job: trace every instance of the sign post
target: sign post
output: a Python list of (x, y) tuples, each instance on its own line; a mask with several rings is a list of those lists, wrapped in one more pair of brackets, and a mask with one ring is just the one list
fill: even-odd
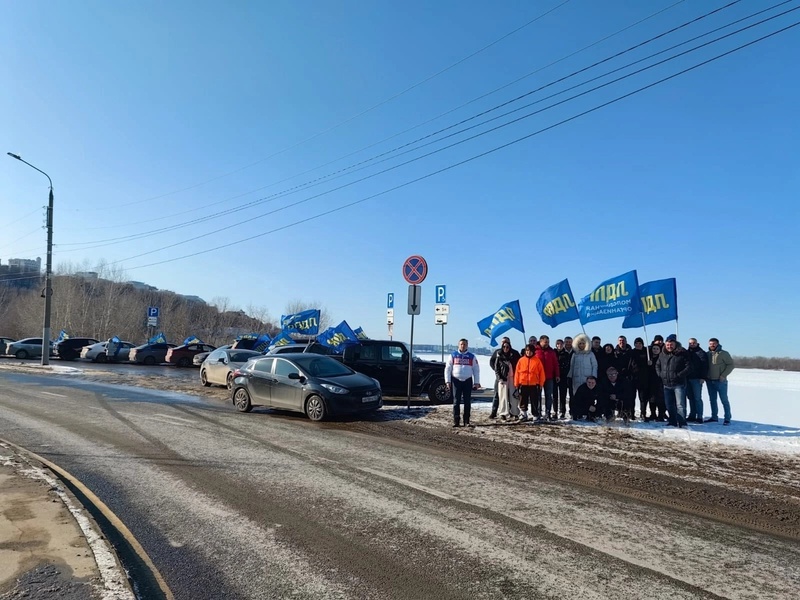
[(388, 336), (391, 341), (393, 336), (394, 312), (394, 293), (387, 293), (387, 316)]
[(404, 279), (409, 283), (409, 291), (408, 314), (411, 315), (411, 328), (408, 364), (407, 393), (407, 410), (410, 410), (410, 401), (412, 384), (413, 360), (414, 316), (420, 314), (421, 302), (421, 288), (418, 284), (422, 283), (427, 275), (428, 268), (427, 263), (424, 258), (418, 255), (413, 255), (404, 262), (402, 269)]
[(441, 325), (442, 329), (442, 345), (441, 349), (442, 355), (442, 362), (444, 362), (444, 353), (445, 325), (447, 324), (449, 312), (449, 304), (437, 304), (435, 307), (435, 325)]

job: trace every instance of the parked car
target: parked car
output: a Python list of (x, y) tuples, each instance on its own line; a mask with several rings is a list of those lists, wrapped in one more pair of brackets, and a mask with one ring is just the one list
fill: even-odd
[(192, 360), (195, 355), (204, 352), (213, 352), (217, 347), (208, 344), (200, 343), (185, 344), (180, 346), (174, 347), (167, 352), (165, 358), (165, 362), (182, 367), (189, 367), (193, 364)]
[(200, 368), (200, 377), (201, 383), (205, 386), (209, 386), (213, 384), (224, 385), (229, 389), (232, 389), (233, 383), (233, 374), (235, 370), (243, 366), (251, 358), (263, 356), (263, 354), (259, 352), (251, 350), (238, 350), (226, 348), (218, 348), (207, 355)]
[(166, 354), (170, 349), (175, 347), (175, 344), (161, 343), (145, 344), (130, 349), (128, 361), (140, 364), (151, 365), (159, 364), (165, 362)]
[(82, 349), (80, 357), (95, 362), (106, 363), (104, 362), (129, 361), (130, 350), (135, 346), (132, 342), (121, 341), (119, 345), (119, 349), (115, 357), (110, 357), (106, 355), (106, 350), (108, 342), (106, 341), (86, 346)]
[(312, 342), (309, 344), (291, 344), (273, 347), (265, 354), (270, 355), (289, 353), (314, 353), (324, 355), (331, 355), (337, 353), (332, 348), (316, 342)]
[[(343, 353), (334, 357), (356, 371), (377, 379), (386, 395), (406, 395), (408, 390), (409, 362), (409, 351), (407, 346), (400, 341), (372, 340), (362, 340), (358, 343), (346, 346)], [(412, 363), (412, 395), (419, 396), (425, 394), (431, 403), (443, 403), (448, 402), (449, 396), (444, 377), (445, 363), (437, 361), (426, 361), (413, 356)]]
[[(24, 338), (24, 339), (12, 342), (7, 344), (5, 354), (16, 356), (19, 359), (23, 359), (42, 356), (42, 338)], [(52, 340), (49, 344), (49, 353), (52, 354)]]
[(97, 339), (85, 337), (70, 337), (56, 343), (54, 347), (54, 356), (62, 360), (75, 360), (81, 356), (82, 347), (98, 343)]
[(9, 343), (12, 343), (16, 341), (14, 338), (0, 336), (0, 354), (6, 355), (6, 348)]
[[(192, 360), (194, 366), (200, 367), (211, 352), (202, 352), (195, 355)], [(217, 348), (216, 350), (220, 350), (232, 348), (232, 345), (224, 345)]]
[(382, 395), (379, 383), (371, 377), (358, 373), (331, 357), (312, 353), (287, 353), (274, 356), (266, 356), (249, 360), (245, 366), (235, 371), (232, 393), (232, 402), (240, 412), (249, 412), (254, 404), (303, 413), (314, 421), (320, 421), (330, 416), (337, 415), (373, 412), (382, 406)]

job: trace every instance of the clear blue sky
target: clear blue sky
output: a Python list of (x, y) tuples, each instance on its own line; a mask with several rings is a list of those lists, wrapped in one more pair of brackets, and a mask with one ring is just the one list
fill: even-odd
[[(46, 178), (3, 153), (14, 152), (51, 174), (56, 191), (54, 263), (92, 268), (101, 259), (123, 270), (127, 278), (210, 300), (226, 296), (235, 307), (262, 306), (278, 319), (290, 300), (319, 301), (337, 322), (343, 318), (372, 337), (385, 337), (386, 293), (396, 293), (395, 338), (409, 338), (401, 264), (411, 254), (423, 255), (430, 265), (414, 339), (435, 344), (442, 333), (433, 323), (434, 285), (445, 284), (451, 312), (446, 341), (468, 336), (473, 346), (489, 344), (478, 336), (476, 322), (509, 300), (520, 299), (528, 335), (548, 332), (553, 339), (581, 331), (577, 321), (552, 330), (535, 313), (535, 302), (544, 287), (568, 277), (578, 299), (606, 278), (637, 268), (640, 281), (677, 277), (680, 339), (717, 337), (734, 354), (800, 356), (796, 302), (800, 288), (795, 270), (800, 169), (798, 165), (800, 26), (610, 106), (463, 165), (327, 215), (323, 215), (520, 138), (800, 20), (800, 10), (478, 138), (363, 181), (357, 180), (490, 128), (488, 124), (420, 149), (369, 160), (542, 86), (722, 6), (728, 2), (658, 0), (495, 2), (293, 2), (5, 2), (0, 19), (0, 157), (0, 259), (45, 257), (45, 233), (41, 226), (47, 191)], [(472, 125), (771, 6), (772, 2), (743, 1), (641, 48), (466, 124)], [(615, 339), (622, 326), (620, 318), (587, 325), (587, 333)], [(799, 4), (795, 1), (662, 56), (667, 56)], [(609, 77), (515, 113), (519, 117), (606, 81)], [(588, 49), (582, 49), (661, 10), (666, 10)], [(649, 335), (673, 332), (674, 322), (648, 328)], [(364, 160), (364, 169), (325, 178)], [(129, 237), (186, 224), (139, 240)], [(550, 14), (504, 37), (555, 6)]]

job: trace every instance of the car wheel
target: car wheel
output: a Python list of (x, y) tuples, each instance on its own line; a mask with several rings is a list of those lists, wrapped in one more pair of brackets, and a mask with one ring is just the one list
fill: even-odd
[(15, 357), (19, 359), (27, 359), (29, 355), (27, 351), (23, 349), (16, 351)]
[(251, 400), (248, 392), (245, 388), (241, 387), (236, 389), (233, 396), (233, 401), (235, 406), (238, 411), (243, 412), (250, 412), (252, 408)]
[(183, 357), (178, 361), (177, 365), (180, 367), (190, 367), (191, 365), (191, 359), (187, 357)]
[(323, 398), (317, 395), (311, 395), (306, 402), (306, 414), (311, 421), (323, 421), (327, 415), (327, 410)]
[(107, 361), (107, 356), (105, 353), (101, 353), (96, 356), (95, 361), (95, 362), (102, 363), (106, 363)]
[(200, 378), (202, 385), (207, 387), (211, 385), (208, 381), (207, 376), (206, 370), (205, 369), (201, 369), (200, 376)]
[(144, 364), (150, 366), (155, 365), (156, 362), (154, 357), (152, 356), (147, 356), (143, 361)]
[(229, 372), (226, 379), (226, 386), (228, 390), (232, 390), (233, 388), (233, 383), (234, 379), (233, 372)]
[(449, 394), (445, 381), (442, 379), (438, 379), (433, 382), (429, 388), (428, 393), (428, 397), (431, 404), (442, 404), (447, 402)]

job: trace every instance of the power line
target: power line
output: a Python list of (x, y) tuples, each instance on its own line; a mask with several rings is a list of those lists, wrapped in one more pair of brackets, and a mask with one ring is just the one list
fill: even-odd
[[(520, 111), (614, 73), (702, 38), (769, 10), (765, 9), (748, 16), (685, 41), (592, 78), (574, 86), (570, 87), (477, 124), (462, 129), (448, 135), (400, 153), (392, 157), (379, 160), (372, 164), (378, 164), (421, 149)], [(112, 245), (119, 242), (140, 239), (186, 227), (246, 209), (275, 199), (274, 196), (285, 196), (301, 187), (313, 187), (320, 184), (312, 181), (251, 202), (231, 210), (201, 217), (190, 221), (147, 232), (92, 242), (90, 246), (86, 246), (86, 242), (81, 243), (84, 247), (79, 249), (65, 250), (65, 252), (91, 249)], [(691, 49), (618, 78), (600, 85), (534, 112), (500, 126), (504, 127), (574, 99), (638, 74), (659, 65), (756, 26), (798, 9), (795, 8), (773, 16), (695, 47)], [(388, 154), (448, 130), (514, 102), (589, 69), (627, 52), (634, 48), (640, 47), (652, 40), (664, 37), (662, 33), (613, 56), (596, 62), (594, 64), (510, 100), (455, 124), (391, 150), (378, 155), (378, 157)], [(305, 201), (319, 197), (358, 183), (449, 148), (457, 144), (453, 144), (436, 151), (359, 179), (311, 197)], [(462, 143), (491, 132), (500, 127), (496, 127), (482, 133), (465, 139), (457, 143)], [(367, 160), (342, 170), (349, 170), (364, 163), (374, 161), (376, 157)], [(263, 214), (254, 218), (260, 218), (285, 209), (284, 207)], [(223, 231), (243, 223), (239, 222), (235, 225), (217, 230), (215, 232)], [(695, 22), (711, 13), (706, 14), (687, 23)], [(792, 0), (786, 0), (774, 6), (780, 6)], [(668, 31), (675, 31), (682, 28), (685, 24)], [(363, 166), (350, 173), (361, 170), (367, 167)], [(286, 207), (296, 206), (295, 202)], [(176, 246), (186, 242), (177, 242)], [(173, 246), (167, 246), (161, 249), (169, 248)], [(324, 178), (331, 178), (330, 174)], [(340, 175), (333, 178), (344, 176)]]
[[(112, 227), (126, 226), (142, 224), (191, 213), (236, 199), (310, 173), (345, 159), (407, 133), (504, 89), (520, 81), (598, 45), (685, 2), (687, 0), (679, 0), (670, 5), (579, 49), (532, 71), (517, 79), (485, 93), (429, 119), (397, 133), (332, 160), (302, 172), (241, 194), (194, 209), (135, 223), (127, 223)], [(197, 186), (187, 188), (156, 197), (148, 200), (158, 199), (165, 196), (187, 190)], [(120, 207), (137, 205), (145, 201), (138, 201), (132, 203), (124, 204)], [(103, 226), (95, 229), (106, 229), (110, 226)], [(203, 185), (214, 180), (210, 180), (197, 185)], [(262, 162), (272, 157), (268, 157), (257, 162)], [(742, 0), (737, 0), (730, 4), (735, 4)]]
[[(463, 160), (377, 193), (274, 229), (211, 248), (201, 250), (183, 256), (126, 268), (131, 269), (142, 268), (164, 264), (208, 253), (251, 240), (320, 218), (392, 192), (450, 170), (514, 145), (540, 134), (602, 109), (713, 62), (800, 25), (800, 20), (787, 26), (689, 67), (663, 78), (553, 124)], [(114, 264), (125, 261), (114, 261), (109, 264)]]
[[(488, 44), (433, 74), (426, 77), (401, 91), (334, 125), (311, 136), (275, 152), (264, 158), (229, 172), (190, 186), (139, 201), (122, 205), (131, 206), (148, 202), (200, 187), (240, 172), (255, 166), (335, 130), (415, 89), (431, 80), (489, 49), (509, 37), (538, 21), (568, 3), (571, 0), (562, 0), (561, 3), (532, 19)], [(120, 207), (114, 207), (115, 211)]]

